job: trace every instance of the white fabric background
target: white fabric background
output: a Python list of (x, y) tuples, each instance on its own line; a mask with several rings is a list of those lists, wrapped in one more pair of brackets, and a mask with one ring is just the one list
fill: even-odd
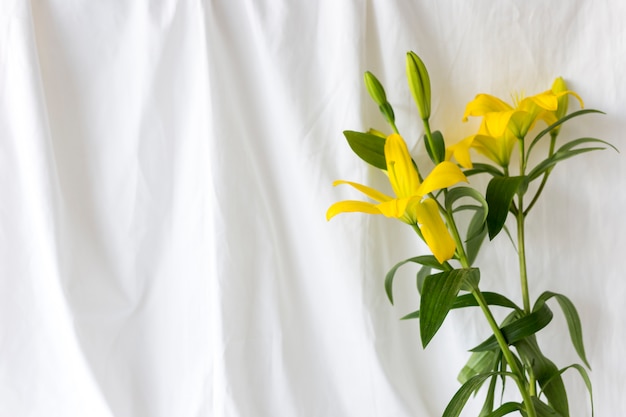
[[(561, 74), (589, 106), (608, 113), (583, 117), (567, 126), (562, 135), (595, 136), (609, 140), (624, 151), (626, 92), (626, 5), (620, 0), (491, 1), (265, 0), (166, 1), (3, 0), (0, 9), (0, 417), (342, 417), (438, 416), (458, 387), (456, 376), (470, 348), (489, 333), (480, 315), (469, 311), (452, 313), (427, 350), (420, 348), (417, 323), (397, 319), (418, 306), (410, 267), (397, 276), (396, 307), (388, 304), (382, 286), (384, 274), (396, 261), (427, 252), (408, 229), (387, 219), (356, 214), (325, 221), (325, 209), (336, 200), (358, 197), (352, 189), (330, 187), (339, 177), (382, 187), (386, 179), (352, 155), (341, 131), (386, 127), (362, 85), (362, 72), (370, 69), (383, 81), (397, 114), (398, 125), (419, 160), (421, 128), (405, 81), (404, 53), (414, 49), (429, 66), (433, 87), (433, 125), (451, 140), (464, 138), (476, 125), (460, 123), (465, 104), (481, 91), (505, 97), (512, 91), (541, 92)], [(603, 151), (564, 163), (555, 170), (545, 197), (529, 220), (530, 272), (533, 298), (546, 289), (568, 294), (581, 312), (598, 416), (620, 416), (624, 407), (626, 334), (623, 324), (626, 182), (625, 154)], [(480, 258), (483, 290), (503, 290), (519, 301), (514, 252), (502, 235)], [(557, 306), (554, 320), (540, 339), (560, 367), (577, 361)], [(589, 416), (584, 384), (574, 373), (566, 374), (573, 416)]]

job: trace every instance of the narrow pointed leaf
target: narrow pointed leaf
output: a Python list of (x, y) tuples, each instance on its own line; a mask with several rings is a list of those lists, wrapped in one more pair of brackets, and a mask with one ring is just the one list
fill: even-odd
[(558, 369), (553, 362), (543, 355), (537, 343), (535, 335), (516, 342), (515, 347), (526, 365), (531, 367), (534, 375), (551, 407), (563, 416), (569, 416), (569, 409), (566, 389)]
[(445, 145), (444, 141), (443, 136), (440, 131), (435, 131), (431, 133), (432, 140), (431, 142), (425, 134), (424, 138), (424, 142), (426, 150), (430, 158), (434, 163), (438, 163), (445, 160)]
[(489, 210), (487, 218), (487, 223), (490, 239), (493, 239), (501, 230), (506, 220), (512, 200), (518, 191), (525, 184), (525, 177), (519, 176), (514, 177), (494, 177), (488, 184), (485, 197), (488, 204)]
[(567, 417), (570, 415), (564, 415), (558, 412), (552, 407), (550, 405), (546, 404), (536, 397), (533, 396), (532, 399), (535, 410), (538, 417)]
[(349, 145), (356, 155), (369, 164), (382, 170), (387, 170), (384, 152), (384, 147), (386, 139), (372, 134), (346, 130), (343, 133), (347, 140)]
[(527, 151), (527, 155), (529, 155), (533, 147), (537, 144), (540, 139), (546, 135), (555, 128), (567, 121), (573, 118), (586, 114), (593, 113), (597, 113), (604, 114), (604, 112), (598, 110), (592, 109), (583, 109), (571, 113), (552, 124), (545, 129), (538, 133), (538, 135), (534, 138)]
[[(594, 138), (580, 138), (569, 142), (560, 147), (554, 154), (537, 164), (528, 174), (529, 181), (536, 179), (559, 162), (580, 154), (598, 150), (606, 149), (607, 146), (617, 151), (615, 147), (609, 143), (600, 139)], [(598, 146), (579, 149), (573, 149), (574, 147), (586, 143), (599, 143), (606, 146)]]
[(508, 402), (503, 404), (497, 409), (484, 417), (500, 417), (518, 411), (522, 412), (523, 408), (522, 404), (513, 402)]
[(416, 275), (416, 286), (419, 294), (421, 295), (424, 281), (426, 277), (432, 274), (432, 267), (428, 266), (422, 266)]
[(479, 278), (479, 269), (471, 268), (473, 269), (457, 269), (444, 272), (426, 277), (422, 290), (420, 310), (420, 334), (423, 347), (426, 347), (441, 326), (453, 304), (460, 290), (466, 282), (476, 282)]
[(504, 173), (494, 166), (490, 164), (480, 163), (473, 163), (473, 167), (469, 169), (464, 170), (464, 173), (467, 177), (478, 174), (485, 173), (489, 174), (494, 177), (503, 177)]
[[(516, 304), (506, 297), (498, 293), (492, 292), (481, 292), (486, 301), (488, 305), (492, 305), (505, 307), (521, 311), (521, 310)], [(475, 298), (472, 294), (464, 294), (459, 296), (458, 296), (454, 303), (452, 308), (456, 309), (461, 308), (472, 306), (479, 306)]]
[[(516, 304), (507, 298), (497, 293), (491, 292), (482, 292), (483, 295), (488, 305), (492, 305), (506, 307), (513, 309), (520, 312), (522, 311)], [(457, 297), (452, 305), (451, 309), (456, 309), (468, 307), (475, 307), (480, 306), (472, 294), (464, 294)], [(402, 320), (419, 318), (420, 314), (419, 309), (401, 318)]]
[(466, 236), (465, 249), (466, 254), (469, 265), (472, 265), (476, 259), (487, 234), (488, 230), (486, 223), (487, 212), (481, 207), (477, 207), (476, 211), (469, 223)]
[(496, 384), (498, 379), (498, 375), (493, 375), (491, 378), (483, 406), (480, 412), (478, 417), (483, 417), (492, 413), (494, 408), (495, 392)]
[(462, 411), (473, 392), (484, 383), (484, 381), (491, 377), (491, 376), (501, 374), (500, 372), (492, 372), (484, 374), (478, 375), (465, 382), (455, 394), (444, 411), (444, 412), (442, 417), (458, 417)]
[(577, 311), (573, 303), (565, 296), (561, 294), (550, 292), (544, 292), (538, 299), (536, 304), (544, 302), (551, 298), (555, 298), (561, 307), (567, 323), (572, 343), (580, 358), (589, 369), (591, 368), (587, 359), (586, 356), (583, 339), (581, 322)]
[[(595, 413), (594, 410), (594, 406), (592, 388), (592, 384), (588, 374), (584, 367), (578, 364), (573, 364), (558, 371), (558, 376), (562, 375), (566, 371), (570, 369), (576, 369), (579, 373), (585, 384), (589, 393), (591, 409), (591, 413), (592, 417), (593, 417)], [(549, 384), (550, 381), (546, 382)]]
[[(508, 344), (512, 344), (534, 334), (549, 324), (553, 317), (551, 310), (544, 303), (539, 309), (501, 328), (501, 330)], [(475, 352), (495, 349), (499, 346), (495, 336), (491, 336), (479, 345), (469, 351)]]
[(496, 370), (499, 360), (499, 352), (493, 351), (477, 352), (473, 352), (468, 360), (457, 376), (457, 380), (462, 384), (466, 382), (474, 376)]
[(444, 270), (445, 269), (443, 265), (437, 261), (435, 257), (431, 255), (425, 255), (407, 259), (398, 263), (393, 267), (389, 271), (386, 276), (384, 286), (385, 284), (385, 290), (389, 300), (393, 305), (393, 294), (392, 289), (393, 285), (393, 281), (396, 273), (399, 268), (409, 262), (415, 263), (432, 268), (440, 270)]

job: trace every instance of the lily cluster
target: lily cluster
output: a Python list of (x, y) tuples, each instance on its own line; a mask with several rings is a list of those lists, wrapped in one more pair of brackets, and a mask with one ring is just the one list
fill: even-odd
[[(530, 417), (553, 415), (569, 417), (569, 409), (566, 390), (560, 374), (569, 369), (578, 371), (591, 393), (591, 384), (585, 367), (577, 363), (561, 368), (542, 354), (535, 335), (551, 321), (553, 314), (545, 302), (556, 299), (566, 319), (573, 346), (585, 366), (589, 368), (584, 349), (580, 319), (572, 302), (562, 294), (544, 291), (532, 305), (529, 296), (525, 243), (525, 221), (557, 163), (584, 153), (613, 146), (600, 139), (585, 137), (567, 141), (557, 148), (557, 140), (563, 124), (573, 118), (600, 111), (583, 109), (583, 102), (579, 95), (568, 89), (563, 78), (557, 78), (549, 90), (527, 97), (516, 97), (511, 104), (491, 95), (479, 94), (466, 107), (463, 120), (473, 117), (482, 118), (477, 132), (447, 147), (442, 133), (430, 128), (431, 96), (430, 78), (423, 61), (412, 51), (405, 57), (408, 84), (424, 128), (423, 144), (434, 166), (426, 176), (411, 157), (406, 143), (398, 130), (393, 109), (379, 80), (370, 72), (365, 72), (365, 86), (390, 127), (391, 133), (386, 135), (372, 129), (367, 132), (344, 131), (348, 143), (357, 156), (387, 174), (394, 195), (358, 183), (342, 180), (335, 181), (333, 185), (346, 184), (361, 192), (372, 201), (348, 200), (332, 204), (326, 213), (329, 220), (338, 214), (349, 212), (383, 215), (410, 225), (429, 248), (433, 255), (420, 255), (400, 262), (391, 268), (384, 281), (387, 296), (393, 304), (393, 282), (397, 269), (406, 264), (418, 264), (417, 287), (420, 294), (420, 309), (407, 315), (404, 319), (418, 319), (422, 343), (424, 348), (435, 335), (451, 309), (478, 306), (482, 311), (493, 332), (484, 342), (472, 349), (468, 362), (458, 376), (462, 385), (443, 413), (444, 417), (458, 417), (471, 395), (489, 381), (481, 416), (501, 416), (515, 412)], [(520, 306), (504, 295), (480, 290), (480, 269), (473, 265), (487, 235), (491, 240), (505, 228), (508, 220), (515, 221), (522, 305)], [(513, 379), (522, 399), (518, 401), (495, 405), (495, 390), (499, 383), (504, 390), (506, 378)], [(470, 177), (484, 174), (490, 179), (484, 193), (468, 185)], [(493, 305), (511, 310), (503, 322), (497, 323), (491, 311)], [(530, 153), (539, 149), (544, 153), (543, 160), (529, 167)], [(470, 221), (462, 231), (458, 215), (463, 212), (471, 212)], [(581, 109), (568, 114), (569, 97), (574, 97)], [(518, 163), (513, 174), (510, 163), (517, 150)], [(539, 123), (545, 126), (535, 135)], [(548, 146), (536, 146), (546, 140)]]

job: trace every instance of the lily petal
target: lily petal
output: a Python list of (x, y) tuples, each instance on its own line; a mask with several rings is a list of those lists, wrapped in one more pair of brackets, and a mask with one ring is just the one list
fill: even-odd
[(460, 165), (469, 170), (473, 166), (470, 155), (470, 149), (476, 135), (472, 135), (451, 146), (446, 149), (446, 159), (449, 160), (454, 157)]
[(468, 103), (463, 117), (463, 121), (467, 121), (468, 116), (483, 116), (489, 113), (496, 112), (504, 112), (514, 110), (511, 106), (497, 97), (487, 94), (480, 94), (475, 97), (475, 99)]
[(441, 263), (445, 262), (453, 257), (456, 249), (456, 245), (440, 215), (436, 201), (429, 198), (423, 201), (419, 204), (415, 205), (416, 213), (422, 234), (426, 243), (429, 247), (436, 259)]
[(404, 221), (408, 223), (416, 223), (414, 216), (405, 216), (406, 209), (409, 203), (417, 198), (419, 200), (420, 197), (413, 197), (409, 198), (395, 199), (385, 202), (378, 204), (377, 208), (381, 213), (387, 217), (391, 218), (395, 218)]
[(509, 125), (509, 122), (514, 115), (520, 112), (515, 110), (508, 110), (510, 111), (496, 112), (489, 113), (484, 116), (483, 129), (485, 129), (488, 134), (495, 137), (503, 135)]
[(382, 214), (380, 210), (374, 204), (361, 201), (357, 201), (348, 200), (335, 203), (328, 208), (326, 215), (327, 220), (329, 220), (338, 214), (342, 213), (353, 212), (357, 212), (369, 214)]
[(337, 180), (333, 182), (333, 186), (341, 184), (346, 184), (351, 186), (355, 188), (374, 200), (380, 202), (388, 201), (393, 198), (382, 193), (377, 190), (367, 186), (353, 182), (342, 180)]
[(433, 191), (451, 186), (460, 182), (467, 182), (467, 179), (458, 166), (450, 161), (444, 161), (435, 166), (435, 167), (425, 179), (417, 191), (418, 195), (423, 196)]
[(414, 195), (420, 185), (419, 177), (405, 142), (399, 134), (392, 134), (386, 138), (384, 150), (390, 183), (396, 195), (400, 198), (408, 197)]
[(557, 110), (558, 106), (558, 102), (557, 97), (551, 89), (542, 93), (532, 96), (526, 98), (520, 103), (519, 108), (523, 110), (533, 112), (530, 108), (533, 104), (545, 110), (552, 111)]

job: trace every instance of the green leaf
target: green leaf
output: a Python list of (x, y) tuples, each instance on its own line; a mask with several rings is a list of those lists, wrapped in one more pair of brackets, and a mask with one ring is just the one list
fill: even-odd
[(547, 291), (540, 295), (535, 305), (536, 307), (540, 303), (544, 303), (551, 298), (555, 298), (561, 307), (567, 323), (572, 343), (580, 358), (589, 369), (591, 368), (586, 357), (583, 339), (581, 321), (574, 305), (569, 298), (561, 294)]
[(435, 163), (441, 162), (445, 160), (445, 145), (443, 136), (440, 131), (435, 131), (431, 133), (432, 143), (426, 135), (424, 137), (424, 141), (426, 150), (431, 160)]
[(486, 226), (486, 221), (487, 213), (483, 208), (478, 207), (470, 222), (467, 229), (465, 247), (466, 245), (466, 254), (469, 265), (472, 265), (478, 256), (481, 247), (487, 234), (488, 230)]
[(422, 290), (420, 305), (421, 316), (420, 317), (420, 334), (423, 347), (426, 347), (441, 326), (453, 304), (457, 295), (463, 286), (477, 282), (479, 278), (479, 270), (474, 268), (468, 269), (456, 269), (447, 271), (426, 277)]
[(551, 156), (537, 164), (528, 174), (529, 181), (536, 179), (559, 162), (570, 158), (577, 155), (597, 150), (603, 150), (607, 147), (591, 147), (579, 149), (572, 149), (576, 146), (586, 143), (600, 143), (612, 148), (617, 151), (615, 147), (607, 142), (596, 138), (581, 138), (568, 142), (562, 146)]
[(508, 402), (503, 404), (497, 409), (484, 417), (501, 417), (516, 411), (522, 412), (524, 410), (522, 404), (513, 402)]
[(477, 352), (473, 352), (468, 360), (457, 376), (457, 380), (462, 384), (466, 382), (474, 376), (492, 371), (494, 371), (500, 361), (498, 356), (502, 353), (492, 350), (491, 351)]
[(392, 107), (390, 103), (386, 102), (379, 106), (379, 109), (385, 119), (392, 127), (395, 126), (395, 115)]
[(543, 391), (551, 407), (564, 416), (569, 416), (569, 409), (566, 389), (558, 369), (553, 362), (543, 355), (537, 343), (535, 335), (533, 335), (515, 343), (515, 346), (525, 364), (532, 369), (532, 372)]
[(484, 382), (486, 380), (492, 376), (502, 374), (499, 372), (491, 372), (484, 374), (478, 375), (465, 382), (455, 394), (444, 411), (443, 416), (441, 417), (458, 417), (462, 411), (469, 398)]
[[(514, 343), (534, 334), (545, 327), (553, 319), (553, 314), (545, 303), (539, 309), (501, 328), (502, 333), (509, 345)], [(469, 350), (475, 352), (496, 349), (499, 343), (493, 335), (471, 350)]]
[(426, 277), (432, 274), (432, 268), (428, 266), (422, 266), (416, 275), (416, 284), (418, 292), (421, 296), (424, 281)]
[(492, 413), (493, 412), (495, 395), (495, 390), (498, 377), (497, 375), (493, 375), (491, 378), (483, 406), (479, 414), (479, 417), (483, 417)]
[(539, 399), (533, 395), (532, 400), (537, 416), (538, 417), (566, 417), (570, 414), (563, 415), (555, 410), (554, 408), (543, 402)]
[[(585, 368), (578, 364), (573, 364), (558, 371), (558, 375), (562, 375), (566, 371), (573, 368), (577, 370), (581, 376), (586, 386), (589, 393), (590, 400), (591, 406), (592, 417), (594, 416), (594, 408), (592, 388), (592, 384), (587, 372), (586, 372)], [(548, 384), (550, 383), (550, 379), (547, 383)]]
[[(492, 305), (506, 307), (514, 309), (520, 312), (522, 311), (516, 304), (509, 299), (502, 295), (498, 293), (492, 292), (481, 292), (484, 298), (488, 305)], [(458, 296), (453, 305), (454, 309), (467, 307), (472, 306), (477, 306), (479, 305), (475, 298), (472, 294), (465, 294)]]
[[(470, 198), (478, 202), (484, 208), (485, 212), (485, 220), (488, 210), (488, 206), (487, 202), (480, 192), (473, 188), (464, 186), (460, 186), (451, 189), (447, 192), (445, 200), (445, 206), (448, 212), (452, 212), (454, 203), (463, 198)], [(463, 206), (466, 207), (478, 207), (476, 206)]]
[(490, 239), (493, 239), (501, 230), (506, 220), (513, 198), (523, 185), (525, 185), (525, 177), (519, 176), (514, 177), (495, 177), (491, 179), (487, 187), (486, 194), (486, 200), (488, 204), (489, 210), (487, 218), (487, 223)]
[(490, 164), (480, 163), (473, 163), (473, 167), (469, 169), (463, 171), (466, 176), (467, 177), (478, 174), (487, 173), (494, 177), (503, 177), (504, 173), (494, 166)]
[(438, 262), (434, 256), (430, 255), (425, 255), (407, 259), (398, 263), (393, 267), (389, 271), (386, 276), (384, 284), (386, 293), (392, 305), (394, 303), (392, 290), (393, 282), (396, 272), (400, 267), (407, 263), (411, 262), (421, 264), (421, 265), (440, 270), (444, 270), (445, 268), (442, 264)]
[(346, 130), (343, 132), (353, 152), (363, 160), (369, 164), (379, 169), (386, 170), (386, 161), (384, 153), (384, 147), (386, 139), (372, 134)]
[[(491, 292), (482, 292), (483, 295), (488, 305), (493, 305), (511, 308), (519, 312), (522, 311), (517, 305), (507, 298), (497, 293)], [(452, 305), (451, 309), (480, 306), (472, 294), (464, 294), (457, 297)], [(401, 318), (402, 320), (419, 318), (420, 314), (419, 309)]]
[(527, 151), (527, 160), (533, 147), (537, 144), (539, 140), (555, 128), (567, 121), (573, 118), (586, 114), (593, 113), (597, 113), (604, 114), (604, 112), (598, 110), (590, 109), (583, 109), (571, 113), (560, 119), (556, 122), (549, 126), (543, 130), (534, 138)]

